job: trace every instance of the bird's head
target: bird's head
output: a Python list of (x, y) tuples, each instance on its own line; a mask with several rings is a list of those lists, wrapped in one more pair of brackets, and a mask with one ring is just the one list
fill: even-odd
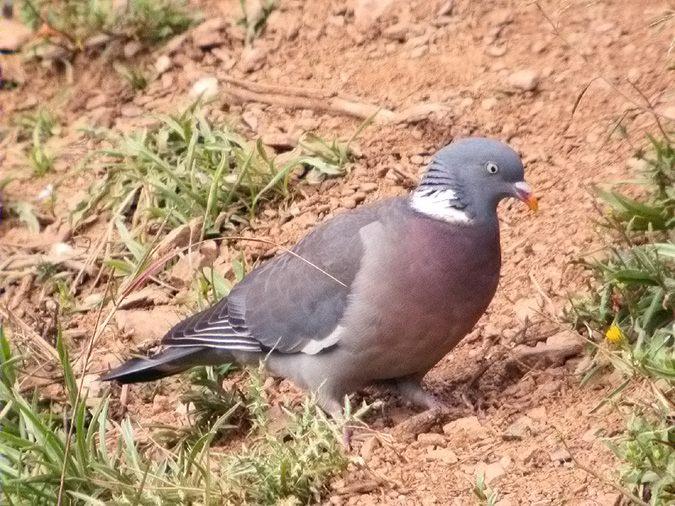
[(495, 219), (497, 205), (502, 199), (512, 197), (525, 202), (533, 211), (537, 210), (538, 204), (530, 186), (525, 182), (523, 164), (518, 154), (507, 145), (497, 140), (485, 138), (465, 138), (453, 142), (436, 153), (419, 185), (411, 196), (411, 206), (419, 212), (450, 222), (467, 223), (477, 220)]

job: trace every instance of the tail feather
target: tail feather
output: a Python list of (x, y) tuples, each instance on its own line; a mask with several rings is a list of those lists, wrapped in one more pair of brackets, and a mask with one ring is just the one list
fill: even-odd
[(208, 357), (209, 349), (197, 346), (193, 347), (168, 348), (149, 358), (136, 358), (128, 361), (100, 377), (102, 381), (110, 381), (114, 380), (124, 384), (131, 383), (152, 381), (182, 372), (194, 366), (209, 363)]

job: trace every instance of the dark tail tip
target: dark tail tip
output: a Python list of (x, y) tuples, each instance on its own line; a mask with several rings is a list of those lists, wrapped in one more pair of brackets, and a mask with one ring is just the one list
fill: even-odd
[(116, 368), (101, 376), (101, 381), (117, 381), (122, 384), (153, 381), (182, 372), (200, 363), (199, 357), (203, 354), (205, 347), (185, 347), (183, 348), (169, 348), (147, 359), (137, 358), (128, 361)]

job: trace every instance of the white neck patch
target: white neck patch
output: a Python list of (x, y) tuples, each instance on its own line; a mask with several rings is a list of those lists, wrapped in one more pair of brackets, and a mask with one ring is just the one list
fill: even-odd
[(450, 223), (458, 223), (467, 224), (472, 221), (468, 214), (463, 210), (455, 208), (451, 205), (451, 201), (457, 199), (457, 193), (451, 189), (436, 190), (425, 188), (419, 188), (412, 193), (410, 200), (410, 206), (417, 211), (430, 217)]

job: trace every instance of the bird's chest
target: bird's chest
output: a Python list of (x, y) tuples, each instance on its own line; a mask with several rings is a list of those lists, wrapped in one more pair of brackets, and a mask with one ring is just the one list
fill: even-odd
[(407, 373), (404, 369), (430, 368), (456, 344), (475, 324), (487, 307), (495, 292), (499, 277), (500, 259), (498, 229), (488, 228), (480, 230), (456, 229), (419, 220), (412, 221), (398, 233), (375, 234), (366, 244), (372, 251), (357, 280), (360, 298), (368, 303), (353, 306), (356, 310), (350, 315), (353, 328), (358, 328), (363, 338), (355, 343), (360, 351), (373, 354), (373, 360), (379, 360), (375, 356), (401, 357), (401, 373)]

